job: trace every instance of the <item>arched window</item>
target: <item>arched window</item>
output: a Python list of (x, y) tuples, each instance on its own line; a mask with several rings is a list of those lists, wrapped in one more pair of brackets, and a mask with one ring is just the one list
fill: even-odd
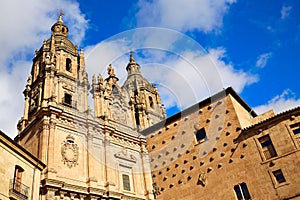
[(72, 72), (71, 71), (71, 66), (72, 68), (71, 59), (70, 58), (66, 58), (66, 71)]
[(151, 108), (154, 108), (154, 105), (153, 100), (151, 96), (149, 96), (149, 104)]

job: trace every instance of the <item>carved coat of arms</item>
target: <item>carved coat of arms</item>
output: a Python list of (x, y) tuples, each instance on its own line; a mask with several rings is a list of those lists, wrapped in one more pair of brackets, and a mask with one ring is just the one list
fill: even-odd
[(78, 165), (78, 156), (79, 154), (78, 149), (79, 149), (76, 143), (74, 143), (74, 137), (70, 135), (69, 134), (66, 138), (66, 140), (62, 142), (61, 150), (62, 158), (62, 162), (67, 165), (67, 166), (71, 168), (72, 167), (76, 167), (74, 166)]

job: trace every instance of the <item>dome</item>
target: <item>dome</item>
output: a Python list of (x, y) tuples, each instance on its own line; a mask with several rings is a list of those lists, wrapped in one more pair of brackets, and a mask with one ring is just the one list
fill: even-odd
[(57, 21), (51, 28), (52, 34), (51, 38), (47, 40), (46, 44), (49, 44), (49, 46), (52, 39), (54, 40), (54, 46), (58, 48), (59, 49), (63, 49), (68, 52), (73, 54), (77, 54), (77, 46), (76, 46), (69, 40), (68, 35), (68, 28), (65, 24), (62, 19), (62, 16), (60, 15)]
[(150, 86), (150, 84), (142, 75), (140, 71), (140, 65), (135, 61), (133, 57), (132, 53), (131, 51), (129, 62), (126, 68), (127, 72), (128, 72), (128, 76), (126, 81), (125, 82), (123, 86), (124, 87), (129, 88), (127, 87), (135, 88), (146, 87)]
[(64, 23), (62, 19), (62, 16), (60, 15), (56, 23), (51, 27), (52, 35), (61, 35), (67, 37), (68, 37), (68, 28)]

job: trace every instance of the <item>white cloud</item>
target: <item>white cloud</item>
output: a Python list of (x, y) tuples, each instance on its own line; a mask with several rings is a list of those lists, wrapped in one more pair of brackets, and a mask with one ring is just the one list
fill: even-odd
[(226, 63), (222, 60), (225, 52), (223, 48), (211, 49), (206, 55), (192, 50), (185, 50), (180, 57), (170, 58), (169, 60), (165, 60), (162, 65), (155, 65), (155, 63), (149, 66), (146, 66), (145, 75), (153, 82), (158, 83), (164, 88), (163, 93), (161, 93), (163, 101), (167, 108), (176, 106), (182, 109), (208, 97), (220, 91), (224, 88), (229, 86), (233, 86), (237, 92), (241, 92), (245, 86), (257, 81), (257, 77), (242, 71), (236, 71), (231, 64)]
[(290, 16), (292, 9), (292, 7), (290, 6), (282, 6), (280, 13), (281, 11), (281, 19), (285, 19)]
[(270, 52), (262, 54), (259, 56), (258, 57), (258, 58), (256, 62), (256, 67), (263, 68), (267, 65), (268, 60), (272, 57), (272, 53)]
[(222, 26), (223, 22), (223, 17), (229, 9), (230, 5), (236, 1), (234, 0), (188, 0), (184, 1), (180, 0), (156, 0), (158, 1), (150, 0), (139, 0), (138, 5), (138, 11), (136, 15), (137, 26), (155, 26), (166, 27), (181, 31), (188, 31), (197, 30), (201, 31), (208, 32), (216, 30)]
[(6, 0), (1, 2), (0, 13), (1, 32), (0, 43), (0, 81), (1, 85), (0, 92), (0, 122), (1, 126), (0, 129), (13, 138), (17, 133), (17, 122), (23, 114), (24, 98), (22, 93), (25, 87), (27, 78), (31, 69), (32, 62), (32, 58), (34, 54), (34, 49), (40, 48), (44, 39), (48, 39), (51, 34), (51, 26), (56, 22), (58, 15), (58, 9), (62, 8), (65, 14), (64, 21), (68, 25), (70, 32), (70, 39), (79, 45), (84, 37), (85, 30), (87, 29), (87, 22), (80, 11), (78, 2), (68, 0), (64, 1), (56, 0), (43, 0), (45, 1), (33, 0), (22, 1), (14, 0)]
[(285, 89), (281, 94), (274, 97), (266, 103), (266, 104), (254, 107), (254, 110), (259, 114), (261, 114), (267, 111), (272, 109), (277, 113), (287, 110), (300, 105), (300, 97), (298, 100), (295, 96), (295, 93), (289, 89)]

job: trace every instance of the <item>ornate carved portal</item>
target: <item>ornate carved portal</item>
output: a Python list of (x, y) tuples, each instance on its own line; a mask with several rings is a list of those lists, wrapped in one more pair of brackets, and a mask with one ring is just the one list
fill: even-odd
[(78, 155), (79, 157), (78, 149), (79, 149), (76, 143), (74, 143), (74, 137), (70, 135), (69, 134), (66, 138), (66, 140), (62, 142), (61, 152), (62, 156), (62, 162), (67, 165), (67, 166), (71, 168), (72, 167), (76, 167), (74, 166), (78, 165)]

